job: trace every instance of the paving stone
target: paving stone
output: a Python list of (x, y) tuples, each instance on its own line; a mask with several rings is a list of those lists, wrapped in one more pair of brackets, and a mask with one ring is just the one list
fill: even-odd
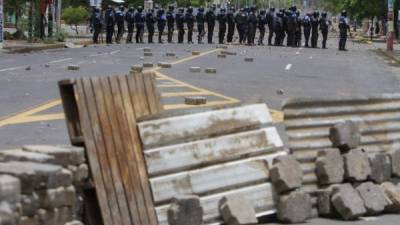
[(277, 217), (279, 221), (287, 223), (301, 223), (305, 221), (310, 218), (311, 214), (312, 206), (311, 197), (307, 194), (301, 191), (294, 191), (287, 194), (280, 196), (277, 208)]
[(172, 66), (172, 64), (171, 63), (163, 62), (162, 62), (158, 65), (162, 68), (171, 68)]
[(316, 172), (318, 179), (319, 185), (325, 185), (338, 183), (342, 183), (344, 174), (344, 165), (343, 158), (340, 153), (339, 149), (324, 149), (319, 151), (316, 163)]
[(152, 52), (152, 49), (150, 48), (143, 48), (143, 51), (146, 52)]
[(218, 54), (217, 57), (220, 58), (226, 58), (226, 54)]
[(170, 208), (168, 210), (168, 221), (169, 225), (201, 225), (203, 216), (203, 209), (200, 204), (200, 200), (198, 196), (183, 196), (185, 197), (175, 198), (172, 200)]
[(0, 202), (0, 225), (19, 225), (18, 219), (18, 215), (14, 212), (9, 203), (5, 202)]
[(16, 203), (20, 201), (21, 185), (21, 183), (19, 179), (15, 177), (8, 175), (0, 175), (0, 201), (6, 201), (12, 203)]
[(392, 173), (392, 167), (390, 158), (387, 154), (383, 153), (378, 153), (370, 155), (369, 156), (369, 160), (371, 169), (371, 173), (368, 179), (377, 183), (382, 183), (386, 181), (390, 180)]
[(389, 182), (385, 182), (380, 185), (385, 195), (387, 202), (388, 203), (386, 209), (385, 207), (385, 212), (389, 213), (393, 213), (393, 212), (397, 213), (400, 212), (400, 187), (393, 184), (394, 183)]
[(202, 105), (207, 103), (207, 98), (203, 96), (191, 96), (189, 97), (185, 97), (185, 104), (190, 105)]
[(73, 221), (71, 221), (65, 224), (66, 225), (84, 225), (81, 221), (75, 220)]
[(143, 67), (146, 68), (150, 68), (154, 67), (154, 64), (151, 62), (145, 62), (144, 64), (143, 62)]
[(389, 152), (389, 155), (391, 159), (392, 168), (392, 172), (393, 176), (398, 177), (400, 177), (400, 149), (396, 149)]
[(206, 68), (205, 71), (205, 73), (211, 74), (215, 74), (217, 71), (217, 69), (215, 68)]
[(254, 60), (254, 58), (248, 57), (244, 58), (244, 61), (247, 62), (253, 62)]
[(60, 188), (52, 189), (48, 189), (37, 191), (39, 198), (39, 202), (40, 208), (45, 209), (50, 209), (57, 208), (63, 206), (64, 202), (66, 201), (65, 196), (65, 188), (63, 187), (58, 187)]
[(40, 225), (62, 225), (58, 223), (59, 212), (60, 211), (56, 208), (50, 210), (40, 209), (37, 211), (38, 221)]
[(196, 56), (202, 54), (201, 53), (200, 51), (192, 51), (192, 55), (195, 55), (193, 56), (197, 55)]
[(50, 163), (54, 162), (54, 157), (46, 154), (31, 152), (25, 151), (21, 149), (14, 149), (12, 150), (4, 150), (0, 151), (0, 161), (4, 162), (11, 161), (27, 161), (41, 163)]
[(30, 71), (31, 70), (31, 66), (27, 66), (25, 69), (26, 71)]
[(223, 50), (219, 53), (227, 55), (237, 55), (237, 53), (235, 52), (224, 50)]
[(39, 208), (40, 204), (39, 200), (39, 196), (34, 192), (32, 194), (28, 195), (21, 195), (21, 199), (22, 213), (23, 216), (32, 217), (36, 214), (36, 212)]
[(80, 69), (80, 66), (76, 65), (68, 65), (67, 69), (69, 70), (76, 71)]
[(327, 188), (318, 190), (316, 194), (317, 194), (317, 207), (319, 216), (324, 217), (332, 218), (337, 216), (337, 213), (334, 208), (331, 201), (332, 190), (332, 186)]
[(150, 57), (154, 55), (153, 54), (152, 52), (144, 52), (144, 56), (146, 57)]
[(216, 48), (228, 49), (227, 48), (229, 47), (226, 45), (217, 45)]
[(189, 71), (195, 73), (201, 72), (201, 68), (199, 67), (191, 67), (190, 66)]
[(77, 165), (81, 164), (85, 162), (85, 153), (83, 148), (73, 147), (62, 146), (40, 145), (25, 145), (27, 146), (23, 146), (23, 150), (37, 153), (46, 154), (54, 157), (54, 163), (65, 167), (69, 165)]
[(270, 176), (275, 189), (279, 193), (281, 193), (293, 190), (297, 188), (301, 187), (303, 174), (301, 166), (299, 162), (292, 156), (288, 155), (289, 156), (281, 156), (274, 159), (274, 164), (270, 170)]
[(73, 182), (75, 185), (79, 185), (80, 184), (84, 181), (88, 179), (89, 175), (89, 169), (87, 164), (82, 164), (78, 166), (68, 166), (68, 169), (72, 172), (73, 176)]
[(351, 184), (346, 183), (339, 186), (334, 186), (331, 200), (333, 205), (335, 209), (340, 215), (344, 220), (352, 220), (364, 215), (366, 211), (363, 200), (357, 191), (353, 188)]
[(141, 73), (143, 70), (143, 66), (139, 65), (135, 65), (131, 67), (131, 71), (135, 73)]
[(167, 52), (166, 55), (168, 57), (175, 57), (176, 55), (176, 54), (171, 52)]
[(73, 181), (73, 175), (71, 171), (67, 169), (62, 169), (61, 171), (57, 172), (58, 173), (54, 176), (51, 176), (48, 181), (47, 186), (47, 188), (55, 188), (63, 186), (61, 187), (66, 187), (72, 185)]
[(32, 193), (35, 188), (46, 188), (47, 184), (50, 179), (56, 179), (52, 177), (58, 175), (62, 168), (57, 165), (36, 163), (32, 162), (21, 162), (12, 161), (0, 163), (0, 174), (8, 174), (19, 178), (21, 182), (21, 192), (24, 194), (28, 194)]
[(385, 207), (387, 206), (387, 202), (383, 191), (380, 187), (379, 185), (374, 184), (371, 182), (365, 182), (367, 183), (363, 183), (356, 187), (356, 189), (360, 195), (364, 202), (364, 205), (367, 211), (367, 215), (376, 215), (384, 211)]
[(361, 137), (358, 124), (355, 122), (347, 120), (348, 121), (338, 123), (334, 125), (334, 126), (330, 128), (330, 139), (333, 145), (333, 146), (338, 148), (343, 152), (341, 153), (345, 153), (351, 149), (357, 148), (360, 143), (361, 139)]
[(74, 218), (74, 213), (71, 207), (60, 207), (62, 208), (58, 208), (59, 214), (58, 212), (58, 217), (56, 219), (58, 224), (63, 225), (64, 225), (69, 222), (73, 220)]
[(38, 218), (38, 217), (36, 214), (35, 216), (29, 217), (28, 216), (24, 216), (20, 217), (19, 225), (39, 225)]
[(344, 169), (345, 171), (344, 176), (345, 180), (353, 182), (356, 181), (363, 181), (367, 180), (367, 179), (371, 173), (371, 168), (369, 162), (368, 155), (361, 149), (354, 149), (349, 152), (343, 155), (344, 163)]
[(219, 202), (219, 211), (226, 225), (244, 225), (257, 224), (257, 220), (256, 213), (254, 207), (244, 196), (236, 195), (232, 195), (228, 196), (224, 196)]

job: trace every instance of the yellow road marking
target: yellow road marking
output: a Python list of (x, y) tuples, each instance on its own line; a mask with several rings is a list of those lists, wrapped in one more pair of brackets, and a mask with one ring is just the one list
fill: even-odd
[(232, 102), (226, 101), (222, 100), (224, 101), (217, 101), (207, 102), (206, 104), (200, 105), (195, 105), (177, 104), (173, 104), (165, 105), (164, 108), (166, 110), (182, 109), (195, 108), (205, 107), (216, 106), (220, 106), (225, 105), (232, 104)]
[(208, 92), (201, 92), (196, 91), (192, 92), (167, 92), (161, 93), (161, 96), (164, 97), (172, 97), (189, 96), (193, 96), (204, 95), (208, 95)]
[(167, 87), (186, 87), (181, 84), (161, 84), (156, 86), (162, 88)]

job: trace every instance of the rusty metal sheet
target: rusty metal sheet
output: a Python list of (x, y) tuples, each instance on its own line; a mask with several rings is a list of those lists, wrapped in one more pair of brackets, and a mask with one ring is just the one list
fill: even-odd
[(265, 104), (252, 105), (229, 108), (163, 118), (159, 118), (143, 121), (138, 124), (140, 134), (145, 145), (144, 153), (158, 219), (161, 225), (167, 224), (167, 211), (172, 198), (192, 194), (200, 196), (201, 202), (204, 209), (204, 216), (205, 224), (219, 223), (221, 219), (218, 210), (218, 203), (221, 198), (226, 195), (244, 194), (254, 206), (258, 215), (270, 214), (275, 212), (274, 192), (270, 182), (269, 169), (275, 156), (288, 154), (283, 150), (283, 144), (276, 128), (272, 126), (272, 121), (268, 108)]
[(361, 146), (368, 152), (385, 152), (400, 147), (400, 94), (384, 94), (370, 97), (361, 96), (357, 97), (333, 98), (320, 99), (310, 98), (305, 98), (289, 100), (283, 104), (284, 118), (284, 122), (289, 142), (290, 150), (302, 164), (303, 170), (305, 175), (304, 182), (309, 190), (315, 190), (317, 187), (317, 179), (315, 173), (315, 161), (319, 150), (332, 147), (332, 143), (329, 139), (329, 128), (336, 123), (347, 120), (352, 120), (358, 122), (360, 126), (361, 136)]

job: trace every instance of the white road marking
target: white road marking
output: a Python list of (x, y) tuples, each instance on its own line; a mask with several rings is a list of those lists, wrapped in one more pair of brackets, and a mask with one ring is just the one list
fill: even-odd
[(101, 53), (99, 54), (94, 54), (88, 56), (90, 57), (94, 57), (107, 55), (110, 53)]
[(287, 64), (285, 70), (290, 70), (292, 68), (292, 64)]
[(0, 72), (11, 71), (12, 71), (25, 68), (25, 66), (20, 66), (18, 67), (14, 67), (10, 68), (0, 69)]
[(50, 60), (49, 64), (53, 64), (61, 62), (69, 61), (73, 59), (71, 58), (65, 58), (63, 59), (51, 61)]
[(117, 53), (121, 51), (120, 50), (116, 50), (111, 52), (108, 54), (112, 55)]
[(310, 56), (309, 59), (313, 59), (313, 56)]

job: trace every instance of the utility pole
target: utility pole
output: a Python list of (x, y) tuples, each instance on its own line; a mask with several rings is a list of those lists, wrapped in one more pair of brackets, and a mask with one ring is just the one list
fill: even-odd
[(4, 25), (3, 8), (3, 0), (0, 0), (0, 49), (4, 48), (3, 47), (4, 35)]
[(394, 13), (393, 4), (394, 6), (393, 0), (388, 0), (388, 25), (387, 38), (386, 36), (387, 42), (387, 51), (393, 51), (394, 32)]

